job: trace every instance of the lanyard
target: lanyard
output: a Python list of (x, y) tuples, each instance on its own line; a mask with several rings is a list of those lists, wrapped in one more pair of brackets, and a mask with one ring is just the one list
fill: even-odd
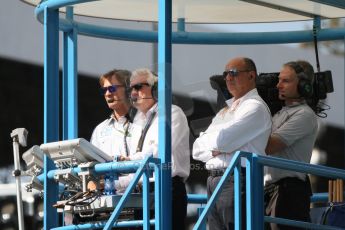
[(139, 140), (136, 150), (136, 152), (141, 152), (142, 150), (144, 140), (148, 130), (152, 123), (154, 116), (155, 118), (156, 112), (157, 111), (154, 111), (149, 118), (143, 130), (142, 129), (142, 133)]
[(124, 145), (127, 158), (129, 155), (129, 150), (127, 141), (127, 137), (130, 124), (130, 122), (128, 119), (126, 122), (126, 126), (124, 134), (124, 139), (123, 139), (124, 141)]

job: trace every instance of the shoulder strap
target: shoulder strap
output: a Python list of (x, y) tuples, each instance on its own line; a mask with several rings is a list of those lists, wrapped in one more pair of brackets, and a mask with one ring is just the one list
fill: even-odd
[(155, 118), (156, 112), (157, 111), (154, 111), (149, 118), (143, 130), (142, 129), (142, 133), (139, 140), (136, 150), (136, 152), (141, 152), (142, 150), (144, 140), (147, 132), (149, 128), (152, 123), (154, 116)]
[(127, 138), (130, 125), (133, 121), (133, 119), (136, 113), (137, 113), (137, 109), (132, 107), (131, 106), (128, 112), (125, 116), (127, 120), (125, 126), (126, 124), (124, 135), (124, 145), (126, 153), (126, 156), (129, 156), (129, 150), (127, 142)]

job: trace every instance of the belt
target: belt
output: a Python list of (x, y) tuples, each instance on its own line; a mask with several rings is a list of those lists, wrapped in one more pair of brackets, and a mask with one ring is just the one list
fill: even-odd
[[(208, 170), (208, 175), (214, 177), (218, 177), (223, 176), (225, 171), (226, 171), (226, 168), (222, 169), (218, 169)], [(241, 166), (241, 171), (242, 175), (245, 175), (246, 172), (246, 168), (242, 167)]]

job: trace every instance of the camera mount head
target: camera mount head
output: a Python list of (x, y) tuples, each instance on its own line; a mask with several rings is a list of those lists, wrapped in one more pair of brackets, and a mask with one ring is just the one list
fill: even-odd
[(11, 136), (14, 140), (15, 141), (19, 143), (22, 147), (26, 147), (27, 145), (27, 139), (28, 131), (24, 128), (16, 128), (18, 129), (14, 129), (11, 133)]

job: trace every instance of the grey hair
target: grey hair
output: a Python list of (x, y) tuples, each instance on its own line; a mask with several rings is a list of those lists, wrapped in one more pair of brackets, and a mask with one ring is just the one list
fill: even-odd
[(146, 68), (142, 68), (133, 71), (131, 77), (131, 81), (139, 76), (146, 76), (146, 80), (149, 85), (152, 86), (158, 81), (158, 77), (150, 70)]

